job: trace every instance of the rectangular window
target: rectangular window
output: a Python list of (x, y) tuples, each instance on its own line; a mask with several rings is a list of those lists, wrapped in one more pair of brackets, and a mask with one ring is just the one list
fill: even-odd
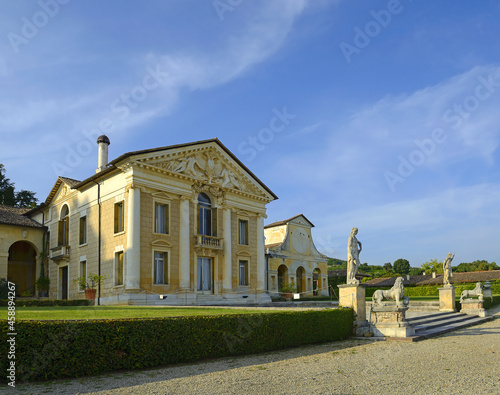
[(169, 224), (168, 209), (168, 205), (164, 204), (156, 203), (155, 206), (155, 233), (168, 234), (169, 232)]
[(154, 252), (154, 284), (168, 284), (168, 253), (164, 252)]
[(244, 260), (240, 260), (239, 263), (239, 285), (241, 286), (245, 286), (249, 285), (248, 266), (248, 261)]
[(58, 222), (58, 246), (67, 246), (69, 243), (69, 219), (70, 218), (66, 217)]
[(118, 286), (123, 285), (124, 274), (123, 259), (123, 251), (115, 253), (115, 286)]
[(115, 203), (114, 210), (114, 233), (119, 233), (124, 231), (124, 202), (122, 201), (123, 202)]
[(239, 244), (242, 245), (248, 245), (248, 220), (239, 220)]
[(80, 268), (79, 277), (86, 278), (87, 278), (87, 270), (86, 263), (88, 263), (84, 260), (82, 261), (80, 261)]
[(87, 242), (87, 218), (88, 217), (84, 216), (80, 218), (79, 231), (79, 241), (80, 245), (86, 244)]

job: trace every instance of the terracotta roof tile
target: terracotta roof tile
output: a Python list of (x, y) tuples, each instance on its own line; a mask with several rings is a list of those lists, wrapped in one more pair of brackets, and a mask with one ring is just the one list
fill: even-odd
[(32, 209), (26, 208), (18, 208), (4, 205), (0, 205), (0, 224), (1, 224), (30, 227), (37, 228), (43, 228), (43, 226), (37, 222), (23, 215)]

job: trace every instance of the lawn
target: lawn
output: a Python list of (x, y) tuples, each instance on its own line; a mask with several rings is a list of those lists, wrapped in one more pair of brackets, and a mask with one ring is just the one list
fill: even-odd
[[(231, 308), (183, 307), (165, 307), (121, 306), (56, 306), (52, 307), (16, 307), (16, 320), (46, 320), (109, 319), (132, 318), (170, 317), (179, 316), (233, 314), (243, 314), (269, 312), (274, 311), (271, 309), (251, 309)], [(0, 307), (1, 317), (7, 319), (7, 307)]]

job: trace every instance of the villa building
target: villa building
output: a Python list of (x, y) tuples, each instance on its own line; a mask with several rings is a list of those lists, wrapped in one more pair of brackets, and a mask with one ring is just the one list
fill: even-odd
[(268, 288), (271, 293), (279, 293), (285, 285), (295, 284), (297, 291), (302, 296), (311, 296), (315, 294), (328, 296), (328, 284), (327, 257), (319, 252), (315, 247), (312, 237), (311, 230), (314, 226), (302, 213), (289, 219), (266, 225), (264, 229), (266, 241), (265, 240), (266, 258), (268, 269)]
[[(22, 268), (14, 269), (17, 257), (9, 251), (21, 251), (15, 244), (22, 243), (22, 254), (30, 254), (31, 267), (22, 269), (27, 282), (23, 288), (34, 287), (34, 280), (42, 268), (50, 278), (50, 299), (77, 299), (85, 297), (73, 280), (93, 273), (106, 276), (99, 290), (98, 304), (122, 304), (152, 302), (159, 304), (186, 304), (263, 302), (271, 300), (266, 290), (266, 268), (264, 238), (264, 221), (267, 203), (277, 199), (276, 195), (230, 152), (218, 139), (214, 139), (127, 153), (108, 163), (109, 138), (100, 135), (97, 173), (82, 181), (59, 177), (44, 203), (32, 210), (7, 214), (0, 209), (0, 276), (17, 281)], [(9, 224), (2, 225), (8, 215), (17, 217)], [(40, 266), (45, 259), (47, 268)], [(3, 232), (6, 227), (13, 228), (8, 232)]]

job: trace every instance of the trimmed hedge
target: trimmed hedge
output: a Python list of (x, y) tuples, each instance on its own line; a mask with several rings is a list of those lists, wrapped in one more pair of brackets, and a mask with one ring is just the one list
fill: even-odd
[[(405, 295), (409, 297), (416, 296), (433, 296), (438, 297), (439, 293), (438, 288), (442, 287), (442, 285), (424, 285), (415, 287), (411, 286), (405, 287)], [(476, 283), (459, 283), (453, 284), (456, 288), (455, 289), (455, 294), (459, 296), (463, 290), (470, 290), (475, 289)], [(491, 287), (493, 294), (500, 294), (500, 282), (496, 281), (491, 283)], [(366, 288), (366, 297), (372, 297), (373, 293), (378, 289), (390, 289), (390, 287), (383, 287), (379, 288)]]
[[(166, 318), (76, 321), (16, 321), (16, 380), (40, 380), (100, 374), (111, 371), (141, 369), (206, 359), (271, 351), (308, 344), (341, 340), (351, 335), (353, 315), (352, 309), (285, 312), (257, 314), (175, 317)], [(2, 338), (0, 342), (0, 369), (5, 373), (7, 366), (7, 322), (3, 319), (0, 323), (2, 330)], [(6, 382), (6, 375), (2, 375), (1, 380)]]
[[(39, 306), (37, 307), (58, 306), (88, 306), (93, 305), (93, 301), (84, 299), (66, 300), (53, 300), (25, 299), (27, 300), (20, 299), (16, 299), (15, 302), (16, 307), (32, 307)], [(0, 307), (8, 307), (8, 300), (0, 300)]]

